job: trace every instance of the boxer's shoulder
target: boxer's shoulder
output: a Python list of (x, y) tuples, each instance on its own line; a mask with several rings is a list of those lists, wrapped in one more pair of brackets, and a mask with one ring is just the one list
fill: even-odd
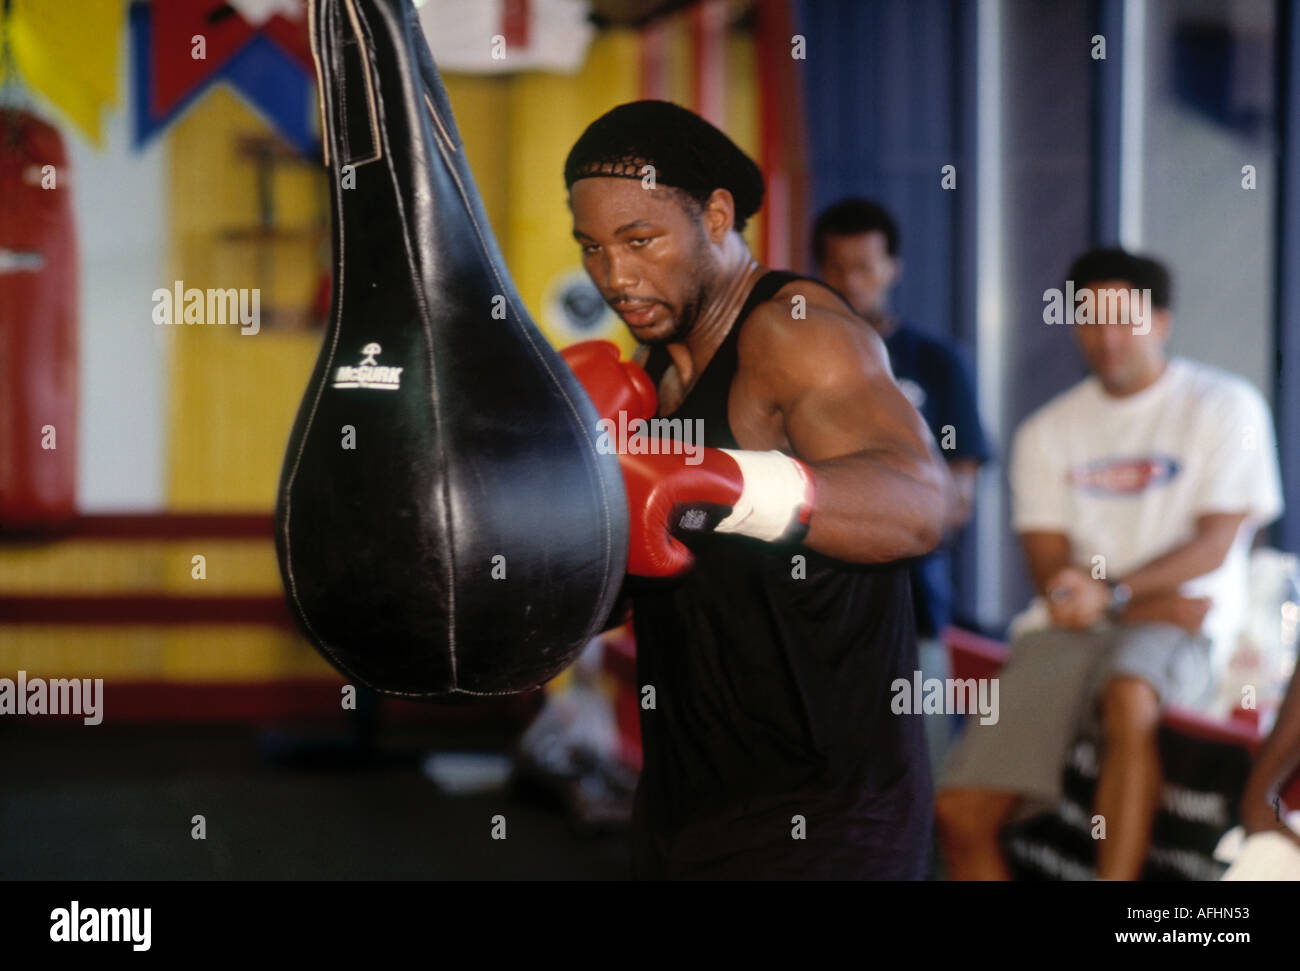
[(795, 305), (798, 299), (802, 298), (809, 307), (815, 307), (840, 315), (851, 315), (851, 311), (840, 296), (827, 285), (811, 278), (801, 277), (789, 281), (773, 294), (767, 303), (778, 303), (788, 309)]
[(870, 373), (888, 364), (883, 342), (870, 326), (850, 312), (833, 292), (813, 280), (793, 280), (753, 309), (736, 343), (741, 370), (766, 372), (776, 368), (785, 373), (804, 372), (823, 377), (846, 368)]

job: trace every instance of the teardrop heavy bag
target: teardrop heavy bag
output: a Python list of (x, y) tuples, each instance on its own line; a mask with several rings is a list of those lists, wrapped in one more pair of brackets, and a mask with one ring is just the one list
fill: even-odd
[(287, 447), (276, 513), (277, 549), (288, 598), (312, 642), (347, 676), (386, 693), (416, 698), (516, 692), (538, 686), (563, 669), (599, 630), (611, 612), (623, 579), (627, 552), (627, 510), (617, 457), (596, 450), (598, 416), (577, 380), (532, 324), (510, 279), (481, 204), (446, 97), (409, 0), (313, 0), (309, 12), (322, 108), (327, 167), (331, 173), (335, 272), (330, 323)]

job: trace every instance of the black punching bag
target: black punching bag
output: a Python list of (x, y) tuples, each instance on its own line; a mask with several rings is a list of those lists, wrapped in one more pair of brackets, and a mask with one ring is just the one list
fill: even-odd
[(346, 676), (385, 693), (413, 698), (510, 693), (536, 687), (562, 670), (604, 625), (622, 585), (627, 557), (627, 509), (618, 459), (595, 449), (597, 415), (581, 386), (530, 320), (505, 267), (478, 195), (447, 100), (409, 0), (312, 0), (310, 28), (319, 80), (326, 162), (331, 174), (335, 273), (330, 322), (290, 438), (276, 505), (277, 549), (288, 598), (310, 639)]

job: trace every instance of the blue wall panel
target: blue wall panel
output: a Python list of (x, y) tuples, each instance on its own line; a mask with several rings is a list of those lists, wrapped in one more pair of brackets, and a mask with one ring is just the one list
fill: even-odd
[(957, 122), (955, 53), (957, 10), (952, 0), (798, 0), (796, 14), (800, 30), (808, 40), (804, 69), (814, 213), (846, 195), (863, 195), (881, 202), (894, 213), (901, 227), (905, 274), (894, 294), (894, 309), (921, 328), (940, 335), (954, 333), (957, 193), (941, 189), (941, 166), (957, 164), (959, 189), (966, 174), (956, 143)]

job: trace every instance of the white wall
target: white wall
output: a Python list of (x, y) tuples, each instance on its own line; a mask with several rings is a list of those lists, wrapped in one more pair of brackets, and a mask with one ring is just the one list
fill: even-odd
[(120, 106), (107, 115), (104, 145), (98, 149), (54, 113), (69, 148), (80, 260), (79, 293), (80, 315), (79, 506), (85, 512), (159, 509), (163, 504), (165, 481), (166, 346), (163, 329), (151, 322), (151, 292), (162, 285), (166, 267), (164, 209), (167, 192), (162, 138), (152, 141), (142, 153), (132, 149), (127, 29), (123, 27), (121, 42)]
[[(1225, 127), (1174, 97), (1171, 58), (1174, 26), (1202, 16), (1230, 23), (1238, 36), (1254, 40), (1237, 48), (1233, 82), (1234, 101), (1272, 104), (1273, 60), (1267, 53), (1275, 31), (1272, 0), (1161, 0), (1146, 3), (1147, 38), (1141, 248), (1168, 263), (1174, 278), (1174, 322), (1169, 351), (1224, 368), (1250, 380), (1270, 401), (1273, 397), (1275, 216), (1277, 183), (1276, 145), (1270, 132), (1252, 137)], [(1242, 189), (1242, 166), (1255, 166), (1256, 189)]]

